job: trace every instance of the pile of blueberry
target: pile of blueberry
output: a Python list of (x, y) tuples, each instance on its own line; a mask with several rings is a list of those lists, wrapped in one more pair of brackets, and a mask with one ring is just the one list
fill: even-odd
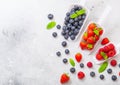
[(67, 12), (66, 15), (64, 23), (64, 26), (62, 28), (62, 32), (61, 33), (64, 37), (66, 39), (70, 38), (71, 40), (75, 40), (77, 35), (78, 35), (79, 32), (83, 24), (86, 17), (86, 13), (83, 14), (78, 16), (79, 17), (74, 18), (70, 18), (70, 15), (76, 12), (77, 11), (81, 10), (84, 8), (82, 7), (77, 5), (73, 5), (75, 6), (69, 11), (71, 12)]

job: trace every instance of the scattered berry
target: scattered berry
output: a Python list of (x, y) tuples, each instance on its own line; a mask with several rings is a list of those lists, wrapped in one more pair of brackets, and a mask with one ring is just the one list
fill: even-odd
[(61, 29), (61, 25), (57, 25), (56, 27), (57, 29)]
[(77, 73), (79, 79), (83, 79), (85, 76), (85, 75), (81, 70), (79, 73), (78, 71), (78, 75)]
[(71, 52), (67, 49), (65, 49), (65, 53), (68, 54)]
[(66, 41), (63, 41), (62, 44), (63, 47), (66, 47), (67, 43)]
[(49, 20), (53, 19), (54, 15), (53, 17), (53, 14), (48, 14), (48, 19), (51, 19)]
[(108, 38), (106, 37), (104, 38), (103, 39), (101, 43), (103, 45), (104, 45), (110, 42)]
[(119, 75), (120, 77), (120, 73), (119, 71)]
[(67, 83), (70, 79), (70, 77), (65, 73), (64, 72), (61, 76), (60, 81), (61, 84)]
[(65, 57), (63, 60), (63, 63), (65, 63), (65, 65), (68, 61)]
[(59, 51), (57, 52), (56, 53), (57, 56), (61, 56), (61, 52)]
[(82, 54), (81, 53), (77, 53), (75, 56), (76, 61), (79, 62), (80, 62), (82, 58)]
[(87, 64), (88, 68), (92, 68), (93, 66), (92, 62), (88, 62)]
[(90, 76), (93, 77), (95, 76), (95, 72), (91, 71), (93, 72), (90, 72)]
[(112, 75), (111, 79), (114, 81), (116, 81), (117, 80), (117, 76), (116, 75)]
[(57, 33), (55, 32), (52, 33), (53, 37), (57, 37)]
[(112, 73), (112, 69), (108, 68), (110, 69), (107, 69), (108, 74), (111, 74)]
[(100, 76), (101, 81), (102, 80), (104, 79), (104, 75), (102, 73)]
[(74, 72), (76, 71), (74, 67), (72, 67), (71, 69), (70, 67), (70, 72), (72, 73), (76, 73)]
[(84, 64), (82, 63), (80, 63), (80, 67), (83, 68), (84, 68)]
[(110, 66), (114, 66), (113, 67), (117, 65), (117, 61), (113, 59), (114, 60), (111, 60), (110, 64), (112, 65)]

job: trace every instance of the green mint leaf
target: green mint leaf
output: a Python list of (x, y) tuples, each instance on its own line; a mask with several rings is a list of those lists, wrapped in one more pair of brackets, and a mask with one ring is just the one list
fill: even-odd
[(106, 60), (108, 59), (108, 55), (107, 57), (106, 53), (102, 52), (100, 52), (100, 55)]
[(75, 63), (73, 59), (71, 58), (70, 57), (69, 62), (74, 68), (75, 64)]
[(56, 22), (52, 21), (53, 22), (49, 22), (47, 26), (47, 28), (48, 30), (54, 28), (56, 26)]
[(92, 31), (98, 36), (99, 36), (99, 31), (97, 30)]
[(75, 13), (74, 13), (70, 15), (70, 18), (75, 18), (79, 16)]
[(78, 16), (81, 15), (85, 14), (86, 10), (85, 12), (85, 9), (80, 9), (82, 10), (76, 11), (76, 13)]
[(106, 69), (108, 65), (108, 62), (104, 62), (100, 67), (98, 71), (100, 73), (104, 72)]

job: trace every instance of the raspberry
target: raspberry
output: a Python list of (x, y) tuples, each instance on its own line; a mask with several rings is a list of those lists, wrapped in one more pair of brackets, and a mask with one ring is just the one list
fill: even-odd
[(112, 59), (110, 63), (111, 65), (112, 66), (116, 66), (117, 65), (117, 61), (113, 59), (113, 61)]
[(81, 70), (79, 73), (78, 71), (78, 75), (77, 73), (79, 79), (83, 79), (85, 76), (85, 75)]
[(98, 52), (98, 53), (103, 52), (104, 52), (104, 48), (100, 48)]
[(92, 62), (88, 62), (87, 64), (88, 68), (92, 68), (93, 66)]
[(104, 58), (99, 54), (97, 54), (96, 57), (97, 60), (102, 60)]
[(105, 46), (104, 48), (104, 52), (107, 52), (105, 53), (109, 52), (109, 50), (108, 46)]
[(113, 44), (109, 44), (108, 47), (111, 51), (112, 50), (114, 49), (114, 45)]
[(108, 57), (113, 57), (115, 55), (115, 51), (113, 50), (112, 50), (108, 52)]

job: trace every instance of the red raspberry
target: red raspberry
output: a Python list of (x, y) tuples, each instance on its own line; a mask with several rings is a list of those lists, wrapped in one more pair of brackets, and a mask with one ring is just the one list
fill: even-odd
[(98, 52), (98, 53), (103, 52), (104, 52), (104, 48), (100, 48)]
[(115, 48), (113, 44), (112, 43), (108, 45), (108, 47), (111, 51), (112, 50)]
[(104, 48), (104, 52), (107, 52), (105, 53), (109, 52), (109, 50), (108, 46), (105, 46)]
[(77, 73), (79, 79), (83, 79), (85, 76), (85, 75), (81, 70), (79, 73), (78, 71), (78, 75)]
[(117, 65), (117, 61), (113, 59), (113, 61), (112, 59), (110, 63), (111, 65), (112, 66), (116, 66)]
[(93, 66), (92, 62), (88, 62), (87, 64), (88, 68), (92, 68)]
[(115, 51), (113, 50), (112, 50), (108, 52), (108, 57), (113, 57), (115, 55)]
[(99, 54), (97, 54), (96, 57), (97, 60), (102, 60), (104, 58)]
[(120, 73), (119, 71), (119, 75), (120, 77)]

